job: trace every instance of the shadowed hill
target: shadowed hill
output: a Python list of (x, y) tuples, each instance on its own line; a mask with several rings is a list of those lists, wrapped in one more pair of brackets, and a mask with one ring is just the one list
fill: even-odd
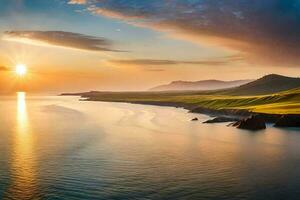
[(275, 93), (300, 87), (300, 78), (295, 78), (274, 74), (270, 74), (252, 82), (242, 85), (238, 87), (225, 90), (219, 92), (219, 94), (234, 95), (263, 95)]

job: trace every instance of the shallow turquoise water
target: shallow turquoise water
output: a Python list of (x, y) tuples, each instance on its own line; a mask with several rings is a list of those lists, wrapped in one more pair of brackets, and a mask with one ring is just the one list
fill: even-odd
[(48, 199), (187, 199), (296, 199), (300, 199), (300, 129), (294, 129), (287, 130), (272, 128), (254, 133), (228, 127), (224, 124), (213, 125), (189, 121), (197, 115), (203, 122), (208, 116), (187, 113), (186, 110), (176, 108), (101, 102), (83, 102), (74, 97), (28, 97), (21, 93), (14, 97), (0, 97), (0, 199)]

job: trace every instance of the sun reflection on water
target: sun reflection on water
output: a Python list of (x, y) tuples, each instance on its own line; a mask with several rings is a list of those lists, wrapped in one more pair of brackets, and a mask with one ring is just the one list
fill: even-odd
[(12, 177), (11, 184), (6, 193), (6, 199), (20, 199), (24, 200), (29, 199), (33, 199), (35, 194), (36, 186), (35, 158), (33, 148), (33, 140), (32, 133), (30, 129), (28, 117), (27, 113), (26, 96), (26, 92), (17, 92), (17, 102), (16, 125), (16, 130), (12, 147), (11, 170)]
[(17, 130), (18, 128), (17, 132), (20, 133), (25, 133), (27, 132), (26, 128), (27, 130), (28, 123), (27, 116), (26, 99), (26, 93), (24, 92), (18, 92), (17, 95)]

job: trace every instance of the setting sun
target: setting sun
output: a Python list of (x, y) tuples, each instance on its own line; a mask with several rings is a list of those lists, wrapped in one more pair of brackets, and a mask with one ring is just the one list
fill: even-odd
[(26, 74), (27, 70), (27, 69), (26, 65), (22, 64), (18, 64), (16, 67), (16, 71), (17, 75), (22, 76), (24, 76)]

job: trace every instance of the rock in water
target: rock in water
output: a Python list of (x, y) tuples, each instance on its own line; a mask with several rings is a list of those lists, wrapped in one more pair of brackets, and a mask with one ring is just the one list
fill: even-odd
[(300, 127), (300, 116), (296, 115), (285, 115), (281, 116), (275, 124), (274, 126), (277, 127)]
[(236, 127), (240, 129), (253, 130), (259, 130), (266, 129), (266, 125), (264, 119), (256, 115), (253, 115), (248, 118), (241, 120), (233, 124), (232, 126)]
[(218, 123), (227, 122), (231, 122), (238, 121), (238, 119), (236, 119), (228, 117), (215, 117), (215, 118), (208, 120), (202, 123)]
[(194, 118), (190, 121), (198, 121), (198, 118)]

